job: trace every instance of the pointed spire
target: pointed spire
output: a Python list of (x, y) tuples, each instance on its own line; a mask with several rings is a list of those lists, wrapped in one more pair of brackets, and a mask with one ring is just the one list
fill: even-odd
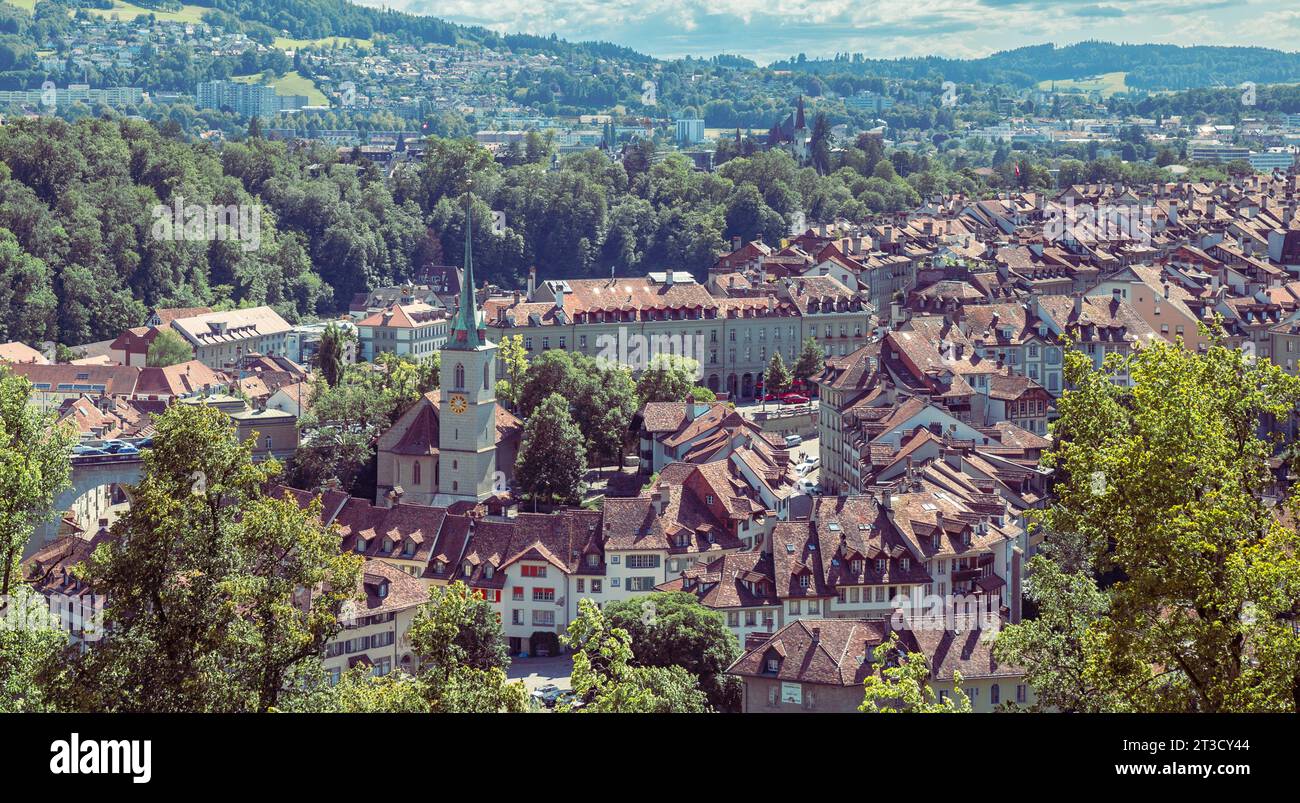
[(797, 107), (797, 114), (795, 124), (795, 131), (806, 127), (804, 104), (802, 96), (801, 94), (798, 98)]
[(466, 191), (466, 216), (464, 266), (459, 306), (452, 328), (452, 337), (446, 348), (459, 349), (476, 349), (481, 345), (482, 339), (480, 335), (472, 260), (472, 194)]

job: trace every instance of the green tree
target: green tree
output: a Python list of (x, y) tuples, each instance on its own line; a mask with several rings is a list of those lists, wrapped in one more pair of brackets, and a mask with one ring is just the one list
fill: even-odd
[(905, 650), (896, 633), (891, 632), (889, 641), (874, 648), (873, 664), (879, 660), (880, 668), (868, 675), (864, 683), (864, 699), (858, 710), (867, 713), (969, 713), (971, 709), (970, 700), (961, 688), (962, 678), (960, 672), (954, 671), (953, 691), (941, 698), (931, 685), (931, 672), (926, 655)]
[[(1202, 353), (1156, 339), (1131, 355), (1109, 354), (1100, 370), (1080, 351), (1067, 351), (1066, 374), (1070, 389), (1059, 399), (1054, 445), (1042, 462), (1058, 475), (1053, 504), (1033, 521), (1047, 533), (1047, 557), (1059, 567), (1061, 577), (1045, 573), (1039, 620), (1007, 628), (1005, 650), (1027, 660), (1048, 698), (1072, 706), (1088, 689), (1105, 689), (1108, 710), (1155, 711), (1296, 711), (1300, 689), (1300, 640), (1291, 624), (1300, 608), (1300, 539), (1290, 521), (1295, 521), (1295, 498), (1276, 508), (1264, 499), (1274, 480), (1270, 462), (1276, 455), (1294, 467), (1295, 454), (1283, 450), (1278, 435), (1260, 438), (1261, 422), (1286, 420), (1300, 401), (1300, 381), (1267, 360), (1252, 360), (1217, 339)], [(1060, 606), (1081, 603), (1098, 614), (1086, 623)], [(1040, 668), (1053, 663), (1063, 670), (1055, 676)]]
[(793, 378), (786, 366), (779, 351), (774, 351), (764, 375), (764, 389), (767, 394), (774, 394), (780, 396), (789, 390)]
[(694, 385), (699, 372), (699, 363), (691, 358), (668, 355), (656, 355), (638, 380), (637, 391), (639, 406), (643, 407), (646, 403), (655, 402), (683, 401)]
[(111, 535), (76, 572), (107, 600), (105, 637), (90, 650), (75, 656), (60, 685), (60, 696), (68, 709), (92, 711), (266, 711), (280, 706), (296, 668), (317, 658), (341, 627), (337, 617), (345, 601), (356, 594), (361, 560), (338, 550), (338, 532), (322, 525), (319, 498), (304, 510), (293, 499), (268, 497), (262, 491), (280, 472), (277, 462), (252, 463), (253, 438), (240, 442), (225, 414), (207, 405), (175, 404), (155, 419), (154, 447), (144, 453), (144, 479), (132, 489), (131, 509), (112, 526)]
[(431, 710), (435, 712), (458, 713), (474, 713), (517, 712), (526, 709), (527, 695), (522, 683), (508, 683), (505, 673), (509, 660), (501, 623), (493, 607), (477, 592), (458, 580), (445, 588), (430, 588), (430, 603), (419, 612), (408, 635), (419, 662), (418, 675)]
[(275, 711), (291, 713), (428, 713), (430, 709), (424, 686), (419, 679), (403, 671), (396, 671), (377, 677), (368, 666), (359, 665), (342, 674), (338, 683), (330, 686), (319, 664), (304, 669), (301, 680), (295, 679), (305, 689)]
[(585, 439), (570, 415), (567, 401), (558, 394), (552, 393), (537, 407), (527, 421), (515, 466), (516, 483), (533, 499), (535, 505), (540, 497), (549, 501), (555, 498), (570, 502), (578, 498), (587, 466), (586, 458), (587, 450)]
[(673, 592), (640, 596), (607, 604), (603, 611), (611, 626), (624, 629), (629, 634), (636, 664), (642, 667), (682, 667), (697, 679), (699, 687), (707, 696), (709, 705), (720, 711), (738, 711), (741, 693), (739, 679), (724, 675), (725, 671), (741, 654), (734, 635), (726, 628), (722, 615), (702, 605), (693, 594)]
[(337, 385), (343, 374), (345, 356), (347, 343), (354, 338), (349, 332), (331, 323), (323, 331), (316, 357), (317, 364), (330, 388)]
[(502, 378), (497, 381), (495, 396), (513, 410), (519, 404), (525, 378), (529, 366), (527, 353), (523, 346), (523, 335), (505, 335), (498, 345), (498, 357), (504, 369)]
[(0, 578), (0, 596), (9, 594), (18, 573), (18, 562), (37, 524), (58, 514), (53, 508), (56, 496), (69, 484), (70, 454), (75, 434), (67, 428), (55, 426), (53, 415), (43, 413), (30, 403), (31, 384), (23, 377), (14, 375), (7, 366), (0, 365), (0, 558), (3, 562)]
[(56, 334), (57, 306), (58, 301), (51, 283), (51, 273), (46, 262), (25, 252), (13, 233), (0, 226), (0, 310), (5, 311), (0, 318), (0, 340), (37, 343)]
[[(55, 669), (67, 644), (67, 634), (49, 619), (49, 608), (45, 599), (24, 585), (16, 585), (13, 593), (0, 599), (0, 616), (7, 624), (0, 628), (0, 713), (28, 713), (54, 710), (47, 696), (46, 688), (49, 676)], [(24, 626), (12, 626), (20, 620)]]
[(590, 458), (620, 463), (630, 424), (638, 408), (637, 390), (629, 369), (619, 365), (604, 365), (584, 374), (580, 383), (584, 388), (574, 399), (575, 417), (589, 445), (588, 454)]
[(492, 605), (483, 598), (482, 594), (458, 580), (445, 587), (430, 588), (430, 603), (420, 610), (410, 629), (409, 638), (422, 670), (435, 673), (448, 674), (457, 666), (468, 666), (476, 669), (507, 668), (509, 664), (508, 652), (501, 623)]
[(1100, 712), (1122, 710), (1125, 705), (1116, 688), (1097, 684), (1098, 678), (1089, 670), (1086, 646), (1100, 635), (1092, 627), (1109, 613), (1109, 598), (1085, 572), (1068, 573), (1046, 555), (1040, 553), (1029, 561), (1026, 594), (1038, 615), (1001, 629), (994, 644), (994, 654), (999, 662), (1025, 668), (1025, 683), (1035, 690), (1034, 709), (1064, 712)]
[[(304, 435), (289, 462), (287, 473), (288, 482), (292, 487), (310, 490), (318, 489), (332, 479), (337, 479), (344, 491), (355, 491), (372, 470), (375, 456), (372, 446), (373, 435), (362, 432), (353, 432), (334, 426), (326, 426), (313, 429)], [(374, 495), (353, 493), (362, 496)]]
[(696, 403), (712, 403), (717, 401), (717, 396), (713, 391), (706, 387), (696, 385), (691, 388), (690, 394)]
[(177, 333), (169, 329), (161, 329), (150, 344), (146, 357), (146, 365), (150, 367), (165, 367), (193, 360), (193, 351), (188, 343)]
[(800, 353), (793, 368), (793, 378), (806, 383), (821, 373), (824, 367), (824, 353), (814, 337), (810, 336), (804, 340)]
[[(581, 598), (577, 615), (562, 640), (574, 651), (571, 682), (582, 713), (700, 713), (708, 710), (707, 698), (695, 683), (695, 678), (682, 667), (634, 667), (631, 639), (626, 630), (613, 626), (591, 599)], [(569, 706), (561, 703), (557, 711), (574, 710)]]

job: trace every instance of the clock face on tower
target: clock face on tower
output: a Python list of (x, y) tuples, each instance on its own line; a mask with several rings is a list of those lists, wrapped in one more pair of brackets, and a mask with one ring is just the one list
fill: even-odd
[(466, 397), (462, 394), (457, 393), (449, 395), (449, 407), (452, 413), (459, 415), (464, 413), (468, 407)]

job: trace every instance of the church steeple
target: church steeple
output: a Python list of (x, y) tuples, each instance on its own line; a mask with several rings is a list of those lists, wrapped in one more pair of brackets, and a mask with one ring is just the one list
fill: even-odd
[(806, 128), (805, 110), (802, 95), (799, 95), (797, 103), (797, 108), (795, 124), (795, 130), (798, 130)]
[(438, 435), (439, 445), (435, 476), (437, 492), (432, 504), (445, 507), (458, 502), (482, 502), (497, 493), (499, 487), (496, 458), (497, 427), (496, 378), (496, 345), (490, 341), (476, 305), (472, 253), (472, 196), (467, 190), (464, 268), (458, 311), (451, 327), (451, 337), (442, 349), (439, 383)]
[(451, 338), (444, 348), (473, 350), (479, 347), (483, 342), (475, 296), (475, 285), (472, 261), (472, 194), (466, 191), (466, 215), (464, 265), (459, 305), (456, 317), (452, 324)]

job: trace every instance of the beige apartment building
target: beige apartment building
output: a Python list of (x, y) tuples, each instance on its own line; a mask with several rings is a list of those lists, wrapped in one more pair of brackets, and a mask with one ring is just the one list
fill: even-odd
[(172, 320), (169, 325), (188, 342), (194, 351), (194, 358), (213, 369), (221, 369), (238, 365), (243, 356), (252, 353), (285, 355), (287, 337), (292, 327), (270, 307), (262, 306), (245, 309), (206, 313)]
[(652, 356), (671, 354), (693, 358), (700, 363), (699, 384), (717, 392), (728, 392), (741, 401), (759, 396), (763, 375), (773, 354), (779, 352), (788, 366), (793, 366), (805, 338), (814, 336), (827, 354), (847, 354), (868, 342), (875, 312), (862, 293), (852, 291), (832, 276), (814, 276), (775, 280), (762, 289), (740, 297), (715, 296), (685, 272), (652, 274), (644, 278), (624, 278), (544, 281), (526, 294), (488, 299), (484, 309), (492, 341), (519, 334), (531, 359), (550, 349), (563, 349), (610, 360), (639, 371), (649, 366)]
[(331, 685), (337, 684), (343, 673), (358, 665), (368, 667), (370, 672), (377, 676), (385, 675), (398, 668), (414, 674), (418, 660), (412, 652), (407, 633), (421, 606), (428, 602), (428, 591), (424, 583), (383, 560), (370, 560), (365, 563), (360, 584), (360, 600), (345, 608), (342, 616), (343, 629), (327, 644), (323, 664)]

